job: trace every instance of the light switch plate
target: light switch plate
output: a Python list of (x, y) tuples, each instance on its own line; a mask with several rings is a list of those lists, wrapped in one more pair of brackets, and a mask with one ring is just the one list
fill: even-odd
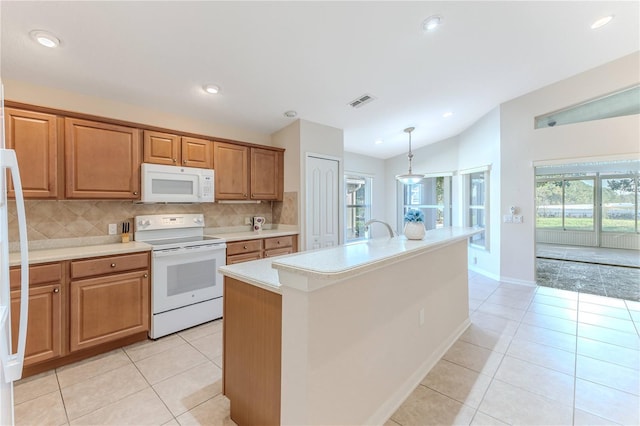
[(514, 222), (514, 216), (512, 215), (504, 215), (503, 218), (503, 222), (506, 223), (510, 223)]
[(513, 223), (519, 223), (517, 224), (523, 223), (523, 216), (521, 215), (514, 215), (513, 218)]

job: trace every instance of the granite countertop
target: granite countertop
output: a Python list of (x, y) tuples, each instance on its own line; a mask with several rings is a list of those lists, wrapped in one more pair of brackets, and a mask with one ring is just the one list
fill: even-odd
[(264, 229), (259, 232), (255, 232), (248, 230), (246, 231), (230, 230), (211, 228), (205, 229), (204, 233), (206, 236), (223, 238), (228, 242), (240, 241), (244, 240), (277, 237), (284, 236), (297, 235), (299, 232), (297, 227), (284, 227), (281, 225), (276, 229)]
[(382, 238), (354, 243), (325, 249), (296, 253), (272, 258), (246, 262), (219, 267), (222, 274), (281, 294), (280, 271), (297, 274), (311, 278), (339, 280), (375, 269), (397, 261), (401, 258), (413, 256), (440, 248), (466, 239), (482, 230), (471, 228), (462, 228), (454, 227), (428, 231), (423, 240), (408, 240), (404, 237)]
[(363, 273), (395, 262), (401, 259), (437, 249), (456, 242), (467, 239), (471, 236), (483, 231), (482, 229), (455, 227), (428, 230), (423, 240), (409, 240), (405, 237), (383, 238), (376, 239), (338, 246), (331, 248), (305, 252), (273, 260), (272, 266), (280, 271), (304, 276), (311, 279), (328, 280), (339, 280)]
[[(128, 243), (118, 243), (91, 245), (71, 247), (29, 250), (29, 264), (35, 264), (76, 259), (100, 256), (115, 255), (139, 252), (150, 251), (152, 246), (148, 244), (140, 242), (130, 242)], [(10, 266), (15, 266), (20, 265), (20, 252), (10, 252), (9, 259)]]
[(273, 258), (268, 258), (230, 265), (222, 266), (218, 270), (224, 275), (279, 294), (281, 294), (279, 280), (278, 271), (272, 268), (272, 261), (278, 257)]

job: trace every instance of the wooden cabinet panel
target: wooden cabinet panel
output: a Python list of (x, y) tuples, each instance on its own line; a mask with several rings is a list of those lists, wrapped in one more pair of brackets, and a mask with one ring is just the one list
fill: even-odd
[(216, 200), (244, 200), (249, 198), (249, 148), (244, 146), (218, 142), (214, 142), (214, 149), (215, 179), (215, 196)]
[(259, 253), (262, 249), (262, 239), (254, 239), (250, 240), (231, 242), (227, 243), (227, 255), (231, 255), (249, 253), (258, 251)]
[(284, 236), (278, 237), (268, 238), (264, 239), (264, 249), (267, 250), (293, 246), (293, 236)]
[(207, 140), (188, 137), (181, 137), (181, 144), (182, 164), (187, 167), (195, 167), (213, 169), (213, 142)]
[(148, 271), (138, 271), (70, 282), (70, 350), (74, 351), (87, 348), (118, 339), (141, 332), (148, 331), (149, 327), (149, 286)]
[(258, 251), (259, 252), (255, 252), (244, 254), (240, 254), (227, 256), (226, 260), (226, 264), (228, 265), (245, 262), (254, 260), (258, 260), (262, 258), (262, 254)]
[(251, 174), (250, 184), (251, 192), (251, 199), (262, 200), (283, 200), (283, 152), (257, 148), (251, 148), (251, 164), (250, 168)]
[(138, 269), (148, 269), (149, 261), (149, 254), (145, 252), (133, 254), (78, 260), (71, 261), (71, 278), (74, 279), (100, 275), (116, 273)]
[[(40, 286), (29, 289), (29, 307), (27, 323), (27, 336), (26, 340), (24, 364), (26, 366), (61, 356), (62, 352), (62, 325), (62, 308), (61, 283)], [(13, 290), (11, 294), (12, 348), (16, 351), (19, 330), (20, 302), (20, 290)]]
[[(53, 264), (33, 265), (29, 267), (29, 307), (27, 323), (27, 335), (25, 351), (25, 366), (60, 357), (63, 352), (62, 348), (63, 324), (62, 320), (63, 310), (62, 306), (64, 292), (62, 263), (51, 263)], [(19, 267), (13, 267), (10, 271), (11, 305), (12, 347), (16, 351), (19, 328), (20, 302), (20, 282), (21, 272)]]
[(282, 300), (281, 295), (238, 281), (225, 276), (224, 291), (224, 323), (223, 336), (224, 366), (223, 375), (224, 379), (223, 392), (230, 401), (230, 418), (240, 425), (280, 425), (281, 380)]
[(144, 130), (143, 158), (143, 162), (148, 163), (171, 165), (175, 165), (180, 164), (180, 137), (173, 134)]
[(290, 254), (294, 253), (292, 247), (288, 247), (286, 248), (275, 249), (269, 250), (265, 250), (264, 254), (264, 258), (273, 257), (283, 255)]
[(139, 199), (141, 154), (142, 148), (140, 130), (133, 128), (78, 119), (65, 118), (65, 154), (66, 176), (66, 198), (94, 198)]
[[(20, 171), (24, 198), (58, 198), (59, 192), (58, 167), (62, 157), (58, 150), (63, 146), (58, 140), (58, 117), (53, 115), (11, 108), (5, 108), (6, 147), (15, 150)], [(8, 183), (8, 197), (15, 197), (12, 180), (9, 176)]]

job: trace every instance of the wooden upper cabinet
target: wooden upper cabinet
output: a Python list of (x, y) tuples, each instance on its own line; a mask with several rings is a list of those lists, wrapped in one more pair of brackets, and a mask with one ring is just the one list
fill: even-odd
[(148, 163), (170, 165), (176, 165), (180, 164), (180, 138), (178, 135), (144, 130), (144, 146), (143, 150), (144, 154), (143, 162)]
[[(5, 108), (6, 147), (15, 150), (18, 162), (24, 198), (56, 199), (60, 194), (60, 182), (58, 178), (58, 169), (62, 156), (60, 152), (62, 145), (61, 140), (58, 136), (62, 126), (58, 124), (62, 119), (55, 115), (10, 108)], [(12, 178), (8, 178), (8, 197), (14, 197)]]
[(65, 154), (66, 176), (66, 198), (88, 199), (92, 198), (105, 199), (139, 199), (140, 181), (140, 167), (142, 155), (141, 130), (135, 128), (71, 118), (65, 118)]
[(251, 164), (250, 168), (251, 172), (250, 177), (251, 199), (262, 200), (277, 200), (281, 201), (283, 198), (283, 152), (251, 147)]
[(215, 196), (216, 200), (245, 200), (249, 199), (249, 148), (244, 146), (219, 142), (214, 142), (214, 149), (215, 179)]
[(213, 148), (213, 142), (207, 140), (188, 137), (181, 137), (181, 144), (182, 164), (187, 167), (194, 167), (211, 169), (214, 167)]
[(170, 165), (182, 165), (188, 167), (195, 167), (213, 169), (213, 142), (203, 139), (188, 137), (183, 137), (173, 134), (145, 130), (144, 135), (143, 162), (148, 163)]

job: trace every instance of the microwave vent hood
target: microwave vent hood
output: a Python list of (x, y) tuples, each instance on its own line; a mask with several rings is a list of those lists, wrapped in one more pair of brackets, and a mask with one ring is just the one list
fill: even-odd
[(141, 168), (141, 203), (174, 203), (181, 204), (214, 202), (214, 170), (210, 169), (142, 163)]

